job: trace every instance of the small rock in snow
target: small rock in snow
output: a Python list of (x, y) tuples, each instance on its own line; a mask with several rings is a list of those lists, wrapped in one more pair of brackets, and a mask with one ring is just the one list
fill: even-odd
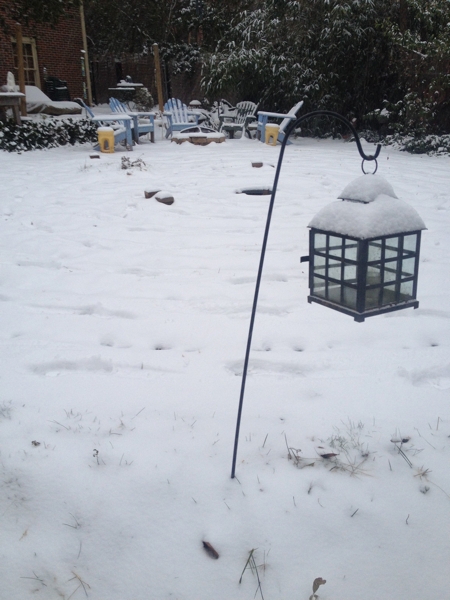
[(146, 199), (148, 199), (152, 197), (160, 191), (159, 188), (155, 189), (154, 188), (150, 188), (143, 191)]
[(159, 202), (168, 205), (172, 205), (174, 202), (174, 197), (170, 193), (162, 191), (160, 191), (155, 195), (155, 199)]

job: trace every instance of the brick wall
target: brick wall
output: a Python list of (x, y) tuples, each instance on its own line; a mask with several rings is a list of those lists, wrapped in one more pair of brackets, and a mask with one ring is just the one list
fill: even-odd
[[(67, 81), (68, 86), (71, 97), (83, 97), (83, 80), (81, 66), (81, 51), (83, 47), (82, 40), (80, 14), (77, 8), (67, 12), (66, 17), (60, 20), (56, 28), (45, 25), (22, 26), (22, 33), (23, 37), (35, 38), (41, 85), (44, 91), (44, 81), (46, 76), (53, 76)], [(9, 21), (10, 32), (6, 33), (0, 28), (0, 86), (5, 84), (8, 70), (14, 72), (13, 50), (10, 36), (14, 34), (14, 24)], [(9, 0), (0, 0), (0, 4), (6, 4)], [(16, 83), (18, 78), (16, 73)]]

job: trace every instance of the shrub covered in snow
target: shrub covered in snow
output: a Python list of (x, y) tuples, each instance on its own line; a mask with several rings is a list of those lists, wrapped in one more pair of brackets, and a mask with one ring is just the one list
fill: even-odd
[(68, 144), (73, 145), (77, 143), (95, 142), (97, 136), (96, 132), (97, 128), (95, 124), (88, 120), (76, 120), (70, 119), (58, 121), (49, 119), (41, 122), (26, 121), (20, 126), (11, 121), (7, 121), (6, 123), (0, 122), (0, 149), (12, 152), (20, 152), (37, 149), (51, 148)]

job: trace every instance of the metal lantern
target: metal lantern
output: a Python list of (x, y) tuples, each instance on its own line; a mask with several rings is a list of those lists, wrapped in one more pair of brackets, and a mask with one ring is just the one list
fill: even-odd
[(416, 298), (421, 231), (427, 228), (416, 210), (403, 201), (398, 199), (391, 185), (379, 175), (369, 174), (358, 178), (348, 185), (339, 197), (342, 201), (332, 203), (321, 210), (310, 222), (310, 255), (306, 258), (310, 261), (309, 282), (310, 294), (307, 299), (352, 316), (360, 323), (367, 317), (411, 307), (417, 308), (419, 304)]

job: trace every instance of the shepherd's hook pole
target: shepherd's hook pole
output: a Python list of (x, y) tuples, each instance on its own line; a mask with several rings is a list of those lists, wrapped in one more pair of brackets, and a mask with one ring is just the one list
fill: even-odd
[(250, 352), (257, 305), (266, 249), (276, 192), (283, 158), (288, 138), (292, 131), (307, 119), (322, 116), (327, 116), (332, 117), (340, 121), (349, 127), (355, 139), (360, 156), (365, 160), (370, 161), (375, 160), (379, 155), (382, 146), (378, 144), (374, 155), (366, 155), (363, 150), (357, 132), (351, 123), (344, 117), (332, 111), (322, 110), (318, 110), (306, 114), (294, 121), (290, 123), (285, 132), (285, 136), (281, 146), (273, 187), (268, 210), (256, 283), (245, 356), (242, 378), (238, 411), (234, 444), (231, 478), (235, 477), (237, 454), (241, 419)]

